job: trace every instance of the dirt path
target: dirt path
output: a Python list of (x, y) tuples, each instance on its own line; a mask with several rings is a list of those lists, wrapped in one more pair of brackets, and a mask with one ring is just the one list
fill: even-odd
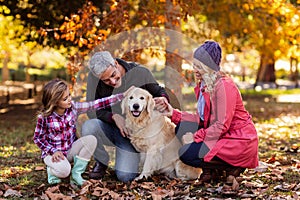
[(1, 121), (4, 120), (11, 122), (26, 121), (31, 122), (29, 121), (35, 120), (35, 117), (38, 110), (40, 106), (37, 99), (30, 99), (28, 100), (21, 100), (13, 102), (13, 103), (0, 108), (0, 119)]

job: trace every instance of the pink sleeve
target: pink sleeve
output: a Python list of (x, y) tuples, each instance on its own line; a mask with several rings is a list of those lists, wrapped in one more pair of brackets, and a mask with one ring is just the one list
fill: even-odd
[(175, 123), (176, 124), (177, 124), (181, 121), (188, 121), (193, 122), (200, 123), (200, 118), (198, 114), (196, 113), (191, 113), (183, 111), (179, 111), (178, 109), (174, 109), (171, 119), (171, 121)]

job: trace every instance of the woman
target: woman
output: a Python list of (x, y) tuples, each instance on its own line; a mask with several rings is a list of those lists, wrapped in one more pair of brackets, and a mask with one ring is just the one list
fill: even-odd
[(209, 182), (213, 179), (217, 179), (225, 170), (227, 175), (239, 176), (246, 168), (255, 168), (258, 164), (258, 139), (256, 130), (252, 121), (251, 115), (245, 110), (239, 90), (231, 78), (220, 71), (220, 66), (222, 50), (218, 43), (214, 41), (207, 41), (195, 50), (193, 57), (194, 71), (196, 79), (199, 81), (195, 88), (195, 92), (197, 99), (197, 113), (193, 114), (172, 108), (166, 101), (168, 108), (162, 111), (177, 125), (176, 130), (176, 134), (180, 139), (182, 136), (183, 147), (179, 150), (180, 158), (185, 164), (202, 168), (203, 172), (199, 179), (204, 182)]

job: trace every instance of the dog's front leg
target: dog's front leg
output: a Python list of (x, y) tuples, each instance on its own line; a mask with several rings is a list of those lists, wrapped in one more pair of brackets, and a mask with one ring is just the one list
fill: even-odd
[(153, 151), (145, 154), (145, 160), (142, 172), (141, 173), (135, 180), (140, 180), (144, 178), (147, 178), (152, 175), (155, 171), (159, 170), (160, 166), (160, 165), (162, 162), (162, 158), (161, 154), (157, 151)]

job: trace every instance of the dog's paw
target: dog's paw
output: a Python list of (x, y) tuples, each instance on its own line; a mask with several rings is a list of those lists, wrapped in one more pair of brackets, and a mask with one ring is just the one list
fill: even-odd
[(135, 178), (135, 181), (146, 180), (149, 176), (150, 175), (144, 174), (140, 174), (139, 176)]

